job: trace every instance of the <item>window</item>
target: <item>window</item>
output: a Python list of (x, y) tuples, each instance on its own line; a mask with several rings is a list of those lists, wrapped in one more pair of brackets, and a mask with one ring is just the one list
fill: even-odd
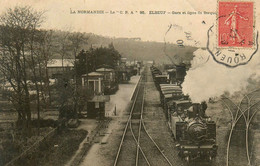
[(95, 93), (100, 93), (101, 91), (101, 89), (99, 87), (99, 81), (97, 80), (92, 80), (90, 81), (89, 82), (89, 89), (93, 90)]
[(95, 81), (95, 92), (99, 92), (97, 93), (101, 92), (99, 90), (99, 82), (97, 81)]
[(95, 102), (95, 108), (99, 108), (99, 102)]
[(91, 91), (94, 90), (95, 84), (94, 86), (94, 81), (89, 81), (89, 89), (91, 89)]

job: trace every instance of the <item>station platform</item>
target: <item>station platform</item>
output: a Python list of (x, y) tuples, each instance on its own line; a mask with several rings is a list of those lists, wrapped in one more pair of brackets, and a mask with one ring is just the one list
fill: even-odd
[(109, 121), (107, 120), (103, 122), (93, 119), (81, 119), (81, 123), (78, 129), (83, 129), (89, 132), (88, 136), (83, 140), (74, 156), (71, 159), (65, 166), (71, 166), (76, 164), (79, 157), (81, 157), (82, 153), (83, 152), (86, 144), (91, 144), (91, 146), (87, 154), (88, 154), (82, 161), (81, 166), (88, 166), (99, 165), (100, 160), (95, 160), (98, 152), (102, 145), (102, 144), (106, 144), (109, 137), (113, 130), (116, 126), (121, 117), (125, 111), (127, 107), (130, 102), (135, 89), (140, 78), (140, 76), (132, 76), (130, 81), (126, 84), (119, 84), (119, 90), (114, 94), (110, 96), (110, 101), (106, 102), (105, 109), (105, 115)]

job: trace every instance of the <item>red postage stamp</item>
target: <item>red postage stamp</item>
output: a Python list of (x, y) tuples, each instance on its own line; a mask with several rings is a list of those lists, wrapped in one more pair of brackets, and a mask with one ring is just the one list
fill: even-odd
[(249, 2), (241, 1), (242, 2), (234, 1), (220, 1), (218, 5), (219, 5), (218, 12), (218, 47), (228, 47), (247, 48), (251, 48), (254, 44), (254, 34), (253, 36), (254, 30), (254, 6), (253, 2)]

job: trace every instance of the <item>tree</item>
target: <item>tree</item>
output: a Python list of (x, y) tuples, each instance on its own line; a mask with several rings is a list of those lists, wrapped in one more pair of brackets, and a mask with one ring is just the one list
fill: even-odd
[[(68, 38), (71, 44), (71, 47), (73, 51), (74, 58), (74, 62), (76, 62), (76, 58), (81, 46), (87, 43), (87, 38), (85, 38), (83, 33), (79, 33), (80, 32), (76, 33), (72, 33)], [(78, 103), (80, 95), (79, 93), (78, 84), (80, 84), (81, 80), (81, 78), (77, 76), (76, 70), (73, 71), (75, 71), (74, 75), (75, 83), (73, 99), (73, 109), (75, 113), (79, 112), (78, 109)], [(74, 67), (75, 65), (77, 63), (74, 63)]]
[(101, 47), (94, 50), (94, 54), (96, 55), (96, 66), (99, 67), (103, 65), (107, 66), (111, 66), (109, 67), (113, 68), (117, 66), (117, 62), (120, 60), (121, 56), (118, 51), (114, 48), (113, 44), (111, 44), (113, 43), (109, 44), (108, 48), (106, 47)]
[[(42, 93), (42, 95), (43, 100), (44, 98), (44, 104), (46, 107), (47, 109), (51, 104), (51, 92), (49, 82), (49, 77), (47, 65), (52, 55), (54, 47), (53, 35), (53, 31), (52, 30), (48, 31), (44, 31), (42, 30), (40, 34), (41, 36), (38, 41), (38, 47), (36, 53), (40, 58), (38, 58), (39, 70), (39, 77), (43, 79), (41, 79), (41, 88), (42, 87), (41, 91), (45, 93)], [(43, 81), (44, 84), (42, 84)], [(43, 95), (43, 94), (47, 94), (45, 95)]]
[(86, 60), (87, 55), (85, 50), (83, 48), (83, 51), (82, 49), (76, 57), (75, 64), (75, 71), (78, 78), (79, 78), (84, 74), (86, 74), (86, 62), (87, 58)]
[(1, 62), (0, 70), (3, 74), (6, 79), (11, 85), (14, 93), (10, 97), (10, 98), (18, 113), (18, 124), (24, 129), (30, 129), (31, 118), (30, 95), (29, 83), (30, 67), (31, 63), (34, 63), (34, 67), (36, 65), (34, 60), (32, 59), (34, 55), (33, 49), (34, 45), (34, 41), (39, 31), (37, 31), (43, 21), (43, 12), (39, 12), (35, 11), (30, 7), (26, 6), (27, 7), (16, 7), (12, 9), (8, 9), (5, 13), (0, 16), (0, 51), (1, 55), (0, 64)]
[(30, 50), (29, 57), (27, 61), (29, 68), (30, 73), (31, 71), (31, 76), (30, 78), (34, 85), (36, 92), (36, 102), (37, 110), (38, 126), (37, 124), (38, 129), (38, 133), (39, 135), (40, 121), (40, 113), (42, 106), (46, 108), (50, 103), (50, 96), (49, 79), (47, 67), (47, 64), (51, 53), (50, 52), (51, 45), (52, 41), (52, 32), (45, 31), (33, 30), (35, 31), (31, 31), (31, 38), (30, 38), (28, 50)]
[(91, 47), (88, 51), (82, 50), (79, 53), (76, 57), (75, 69), (78, 76), (80, 76), (87, 73), (95, 71), (98, 68), (104, 66), (109, 66), (110, 68), (114, 68), (118, 65), (118, 61), (121, 59), (121, 55), (119, 53), (114, 47), (112, 43), (107, 47), (101, 47), (94, 49)]
[(64, 32), (56, 33), (55, 37), (54, 35), (55, 41), (56, 41), (54, 45), (56, 53), (60, 55), (62, 62), (62, 66), (64, 72), (64, 59), (68, 57), (70, 54), (71, 47), (70, 44), (69, 37), (70, 33), (67, 31)]
[(70, 41), (70, 46), (73, 51), (73, 55), (76, 60), (76, 57), (80, 50), (82, 45), (87, 44), (87, 42), (88, 38), (83, 35), (85, 34), (81, 33), (77, 32), (78, 33), (73, 33), (68, 36), (68, 40)]

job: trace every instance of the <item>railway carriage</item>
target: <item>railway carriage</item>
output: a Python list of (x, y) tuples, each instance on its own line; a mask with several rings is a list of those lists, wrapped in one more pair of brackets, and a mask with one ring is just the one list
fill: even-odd
[(157, 75), (161, 75), (162, 73), (159, 69), (153, 66), (151, 66), (150, 71), (151, 69), (153, 79), (155, 79), (156, 74)]
[(159, 85), (162, 84), (167, 84), (168, 82), (167, 75), (161, 75), (163, 74), (159, 75), (155, 75), (154, 81), (155, 81), (157, 89), (160, 89)]
[[(161, 89), (160, 92), (160, 100), (162, 105), (165, 111), (166, 109), (167, 111), (167, 105), (168, 107), (167, 103), (170, 101), (174, 101), (179, 100), (186, 99), (189, 97), (184, 95), (180, 86), (171, 84), (160, 84)], [(168, 119), (168, 116), (167, 117)]]
[(173, 101), (177, 100), (182, 99), (184, 96), (181, 90), (182, 89), (169, 89), (171, 90), (166, 90), (162, 91), (161, 96), (161, 104), (164, 109), (166, 109), (167, 103), (168, 101), (175, 100)]

